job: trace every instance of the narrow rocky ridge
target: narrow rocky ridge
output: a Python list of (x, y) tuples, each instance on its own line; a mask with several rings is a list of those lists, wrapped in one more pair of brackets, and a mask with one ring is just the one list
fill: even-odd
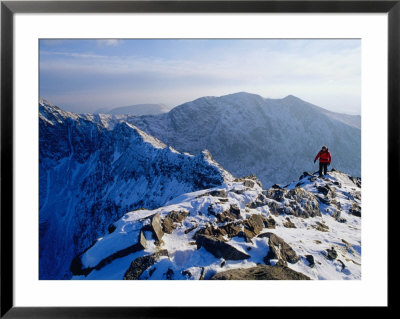
[[(78, 256), (80, 269), (71, 269), (75, 274), (74, 279), (104, 279), (111, 272), (115, 274), (117, 279), (174, 279), (178, 280), (225, 279), (245, 280), (252, 279), (274, 280), (335, 279), (361, 279), (361, 248), (360, 236), (361, 214), (361, 180), (334, 169), (321, 178), (307, 172), (303, 173), (299, 180), (285, 186), (277, 185), (264, 191), (259, 180), (254, 176), (235, 179), (215, 188), (181, 195), (164, 206), (154, 210), (131, 211), (113, 224), (113, 232), (102, 237), (90, 248)], [(131, 247), (137, 249), (126, 254), (120, 252)], [(114, 259), (109, 263), (103, 263), (108, 258)]]

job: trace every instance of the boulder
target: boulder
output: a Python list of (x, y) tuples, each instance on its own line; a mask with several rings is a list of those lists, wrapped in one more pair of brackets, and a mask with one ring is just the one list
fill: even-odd
[(257, 177), (256, 175), (248, 175), (250, 176), (236, 178), (232, 181), (237, 182), (241, 182), (245, 183), (244, 186), (249, 187), (253, 187), (254, 185), (254, 183), (253, 186), (248, 186), (250, 181), (253, 181), (258, 184), (258, 186), (262, 187), (262, 185), (260, 181)]
[(151, 217), (151, 231), (152, 231), (156, 239), (159, 245), (160, 244), (162, 243), (162, 238), (164, 234), (164, 233), (162, 229), (161, 218), (159, 213), (157, 213)]
[(192, 227), (188, 228), (183, 232), (186, 234), (187, 234), (197, 228), (199, 226), (196, 224), (195, 223)]
[(268, 205), (271, 213), (275, 215), (289, 214), (298, 217), (308, 218), (309, 217), (322, 216), (319, 208), (319, 204), (316, 196), (310, 192), (300, 187), (295, 188), (290, 190), (284, 189), (270, 189), (262, 192), (264, 196), (279, 203), (270, 202)]
[(349, 177), (352, 182), (358, 187), (361, 188), (361, 178), (357, 177)]
[(233, 223), (230, 223), (225, 225), (221, 227), (220, 226), (221, 231), (225, 232), (228, 236), (230, 238), (237, 236), (241, 232), (241, 228), (237, 225)]
[(196, 197), (198, 198), (205, 197), (205, 196), (209, 196), (225, 198), (227, 197), (226, 192), (226, 191), (222, 189), (223, 190), (215, 190), (207, 192)]
[(231, 205), (230, 208), (230, 213), (236, 216), (236, 218), (240, 218), (240, 214), (241, 212), (240, 208), (235, 205)]
[(267, 218), (263, 218), (264, 227), (267, 228), (271, 229), (275, 229), (276, 223), (276, 221), (270, 216)]
[(256, 235), (258, 235), (264, 228), (264, 220), (262, 215), (256, 214), (252, 214), (250, 217), (243, 222), (244, 226), (254, 233)]
[(255, 201), (251, 202), (246, 205), (246, 207), (254, 209), (260, 207), (267, 205), (267, 197), (265, 195), (261, 194), (259, 194)]
[(353, 204), (349, 210), (349, 213), (355, 216), (360, 217), (361, 217), (361, 208), (357, 203), (353, 203)]
[(162, 225), (162, 229), (164, 233), (170, 234), (176, 229), (176, 225), (174, 225), (174, 222), (169, 218), (167, 217), (163, 219)]
[(146, 248), (147, 246), (147, 241), (144, 235), (144, 232), (142, 231), (141, 230), (139, 236), (138, 241), (138, 245), (137, 243), (138, 250), (141, 250)]
[(209, 279), (214, 280), (310, 280), (309, 277), (299, 272), (297, 272), (287, 267), (277, 266), (272, 267), (267, 265), (258, 265), (255, 267), (234, 269), (220, 272), (216, 274)]
[(313, 174), (309, 172), (305, 171), (307, 172), (303, 172), (303, 174), (299, 177), (299, 181), (300, 180), (306, 177), (313, 177)]
[(305, 257), (307, 261), (309, 264), (308, 266), (312, 268), (316, 265), (315, 264), (314, 257), (311, 255), (306, 255)]
[(164, 219), (162, 223), (162, 230), (166, 233), (171, 234), (176, 228), (176, 227), (175, 223), (179, 223), (183, 221), (189, 214), (189, 213), (190, 212), (182, 210), (184, 211), (171, 211)]
[(271, 189), (265, 190), (261, 193), (266, 197), (274, 200), (280, 202), (283, 200), (285, 193), (287, 193), (287, 190), (280, 188), (273, 188)]
[(293, 222), (287, 217), (286, 220), (287, 221), (283, 223), (283, 226), (287, 228), (297, 228)]
[(178, 222), (179, 223), (183, 221), (189, 214), (189, 212), (185, 210), (180, 210), (182, 211), (172, 211), (166, 216), (174, 222)]
[(227, 222), (231, 222), (236, 220), (237, 219), (237, 215), (234, 214), (229, 211), (225, 211), (221, 213), (216, 215), (217, 219), (218, 222), (222, 223)]
[(258, 236), (260, 238), (266, 237), (269, 238), (269, 250), (267, 256), (263, 259), (267, 265), (270, 264), (270, 259), (278, 259), (278, 261), (281, 261), (281, 264), (286, 265), (288, 262), (293, 264), (298, 262), (299, 258), (296, 253), (283, 239), (276, 235), (272, 233), (264, 233)]
[(172, 280), (174, 275), (174, 271), (170, 268), (168, 268), (167, 272), (165, 274), (167, 280)]
[(268, 205), (270, 213), (274, 215), (275, 216), (279, 216), (280, 214), (279, 204), (275, 202), (270, 202)]
[(312, 225), (310, 226), (317, 230), (323, 232), (327, 232), (329, 231), (329, 227), (326, 225), (322, 223), (317, 221), (315, 225)]
[(135, 280), (139, 279), (143, 272), (150, 267), (162, 256), (168, 256), (168, 251), (166, 250), (162, 250), (153, 254), (139, 257), (132, 261), (128, 269), (125, 274), (123, 279), (126, 280)]
[(317, 189), (318, 192), (324, 194), (324, 195), (328, 195), (328, 194), (331, 190), (329, 186), (327, 185), (323, 185), (325, 186), (318, 186)]
[(336, 259), (338, 255), (335, 249), (333, 248), (335, 247), (331, 247), (331, 249), (327, 249), (326, 252), (327, 250), (327, 258), (331, 260), (332, 260)]
[(198, 248), (203, 247), (217, 258), (223, 258), (226, 260), (241, 260), (250, 258), (249, 255), (237, 249), (224, 241), (217, 238), (204, 235), (198, 235), (196, 239), (196, 243)]
[(255, 184), (255, 182), (250, 180), (244, 180), (243, 183), (244, 186), (249, 188), (253, 188)]
[(295, 189), (290, 190), (285, 194), (285, 198), (290, 199), (289, 204), (292, 208), (296, 217), (301, 217), (306, 218), (310, 217), (321, 216), (321, 213), (319, 208), (319, 204), (315, 196), (311, 192), (299, 187), (293, 188)]
[(114, 224), (110, 224), (108, 227), (108, 231), (110, 235), (112, 233), (116, 230), (116, 226)]
[(243, 182), (243, 185), (250, 188), (254, 187), (254, 182), (257, 183), (262, 189), (262, 184), (260, 180), (258, 179), (256, 175), (251, 175), (249, 176), (240, 178), (236, 178), (235, 177), (234, 182)]
[(252, 243), (252, 240), (250, 240), (256, 236), (256, 234), (254, 232), (246, 228), (242, 228), (244, 229), (240, 231), (238, 235), (239, 237), (244, 238), (246, 242), (251, 243)]
[(226, 192), (225, 190), (215, 190), (210, 192), (209, 191), (209, 195), (216, 197), (220, 197), (225, 198), (227, 197)]
[(316, 197), (320, 203), (321, 202), (323, 204), (330, 205), (331, 203), (331, 202), (330, 198), (326, 196), (326, 197), (319, 195), (316, 196)]
[(228, 234), (227, 233), (225, 230), (225, 229), (217, 227), (213, 225), (210, 225), (197, 231), (195, 235), (192, 237), (196, 240), (198, 236), (203, 235), (204, 235), (217, 238), (223, 240), (223, 237)]

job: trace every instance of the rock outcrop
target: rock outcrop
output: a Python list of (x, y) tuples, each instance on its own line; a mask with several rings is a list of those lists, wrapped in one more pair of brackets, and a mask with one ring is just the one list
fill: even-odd
[(269, 238), (269, 249), (268, 253), (264, 259), (265, 263), (269, 266), (271, 259), (277, 259), (279, 264), (287, 266), (287, 262), (294, 264), (298, 262), (299, 258), (294, 250), (281, 238), (275, 234), (267, 232), (269, 233), (263, 233), (258, 237), (265, 237)]
[(217, 238), (205, 235), (198, 235), (196, 239), (196, 243), (198, 248), (203, 247), (208, 251), (218, 258), (223, 258), (226, 260), (241, 260), (250, 258), (251, 256), (237, 249), (224, 241)]
[(301, 273), (295, 271), (287, 267), (280, 266), (276, 266), (272, 267), (267, 265), (257, 265), (259, 266), (249, 268), (245, 268), (229, 270), (220, 272), (211, 277), (211, 280), (310, 280), (309, 277)]
[(123, 279), (126, 280), (135, 280), (139, 279), (143, 272), (150, 267), (162, 256), (168, 256), (168, 251), (166, 250), (161, 250), (161, 251), (154, 253), (150, 255), (139, 257), (132, 261), (128, 269), (125, 274)]

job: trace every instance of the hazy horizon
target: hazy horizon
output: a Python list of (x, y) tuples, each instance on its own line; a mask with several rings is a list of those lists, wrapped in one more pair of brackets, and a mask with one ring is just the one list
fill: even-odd
[(79, 113), (91, 113), (103, 108), (109, 109), (140, 104), (163, 104), (171, 108), (204, 96), (221, 96), (241, 92), (246, 92), (274, 99), (293, 95), (305, 101), (334, 112), (356, 115), (361, 115), (361, 41), (354, 39), (301, 40), (243, 39), (214, 39), (210, 40), (198, 39), (161, 39), (157, 40), (141, 39), (132, 40), (128, 39), (84, 40), (40, 39), (40, 96), (66, 110)]

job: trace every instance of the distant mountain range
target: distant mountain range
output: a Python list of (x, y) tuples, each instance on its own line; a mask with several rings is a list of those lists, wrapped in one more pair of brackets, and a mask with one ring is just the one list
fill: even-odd
[(136, 105), (126, 106), (113, 108), (109, 109), (110, 108), (102, 108), (93, 113), (98, 114), (102, 114), (123, 115), (130, 115), (134, 116), (149, 115), (155, 115), (165, 113), (172, 109), (163, 104), (138, 104)]

